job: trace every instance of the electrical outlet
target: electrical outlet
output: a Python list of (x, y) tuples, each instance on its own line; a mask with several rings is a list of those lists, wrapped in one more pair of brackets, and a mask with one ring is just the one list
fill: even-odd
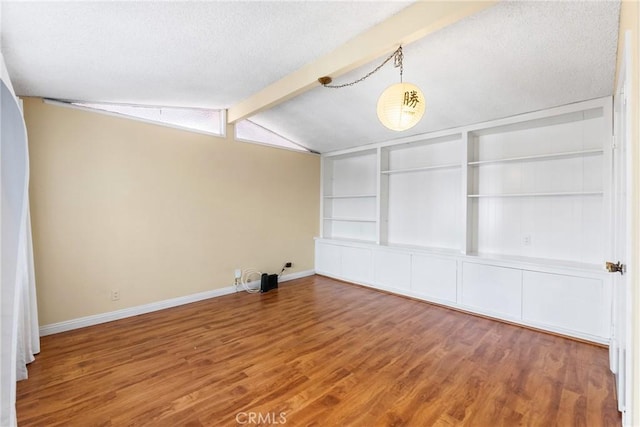
[(111, 301), (116, 301), (120, 300), (120, 294), (118, 289), (113, 289), (115, 290), (111, 290), (110, 295)]
[(235, 279), (240, 279), (242, 275), (242, 270), (240, 269), (235, 269), (234, 274)]
[(530, 234), (527, 234), (523, 236), (523, 245), (526, 246), (531, 246), (532, 239)]
[(292, 267), (292, 263), (290, 262), (286, 262), (285, 264), (285, 268), (290, 268)]

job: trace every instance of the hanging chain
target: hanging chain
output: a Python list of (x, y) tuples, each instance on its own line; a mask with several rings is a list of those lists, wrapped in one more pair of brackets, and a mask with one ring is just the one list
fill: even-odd
[(403, 55), (402, 46), (400, 46), (396, 51), (394, 54), (394, 67), (396, 68), (400, 67), (400, 81), (402, 84), (403, 78)]
[(393, 58), (394, 60), (394, 67), (400, 68), (400, 79), (402, 83), (403, 67), (403, 58), (402, 45), (397, 50), (392, 53), (385, 61), (373, 70), (364, 76), (352, 82), (338, 85), (323, 84), (324, 87), (331, 88), (342, 88), (354, 85), (366, 79), (378, 71), (387, 63)]

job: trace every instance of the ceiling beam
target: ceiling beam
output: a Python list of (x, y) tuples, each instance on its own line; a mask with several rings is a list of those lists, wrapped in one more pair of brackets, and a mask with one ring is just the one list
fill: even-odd
[(273, 107), (319, 85), (317, 78), (324, 76), (330, 76), (334, 78), (351, 71), (375, 59), (392, 52), (401, 44), (406, 45), (493, 5), (498, 1), (436, 1), (419, 1), (386, 20), (352, 39), (338, 48), (268, 86), (244, 100), (230, 107), (227, 114), (227, 122), (232, 123), (241, 120)]

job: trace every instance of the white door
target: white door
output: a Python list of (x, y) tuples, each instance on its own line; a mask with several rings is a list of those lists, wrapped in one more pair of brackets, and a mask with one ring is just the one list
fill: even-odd
[[(613, 229), (612, 256), (611, 262), (626, 264), (630, 253), (630, 240), (628, 236), (630, 229), (630, 212), (631, 206), (629, 195), (631, 168), (629, 163), (631, 156), (627, 155), (631, 134), (631, 123), (630, 110), (627, 105), (626, 96), (630, 93), (629, 82), (631, 77), (629, 73), (630, 57), (628, 37), (626, 34), (624, 54), (618, 77), (618, 83), (614, 99), (614, 138), (615, 142), (612, 159), (612, 181), (613, 186), (612, 195), (612, 207)], [(616, 377), (616, 387), (619, 410), (623, 412), (623, 425), (629, 425), (629, 419), (626, 414), (631, 415), (631, 353), (632, 349), (631, 334), (631, 301), (630, 283), (625, 279), (632, 266), (626, 265), (622, 272), (615, 272), (613, 278), (614, 293), (612, 338), (610, 348), (610, 366)]]

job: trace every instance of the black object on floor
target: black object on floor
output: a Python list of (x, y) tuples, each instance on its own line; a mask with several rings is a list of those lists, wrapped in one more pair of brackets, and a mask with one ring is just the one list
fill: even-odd
[(278, 287), (278, 275), (276, 274), (271, 274), (263, 273), (261, 277), (261, 284), (260, 291), (263, 293), (273, 289), (277, 289)]

